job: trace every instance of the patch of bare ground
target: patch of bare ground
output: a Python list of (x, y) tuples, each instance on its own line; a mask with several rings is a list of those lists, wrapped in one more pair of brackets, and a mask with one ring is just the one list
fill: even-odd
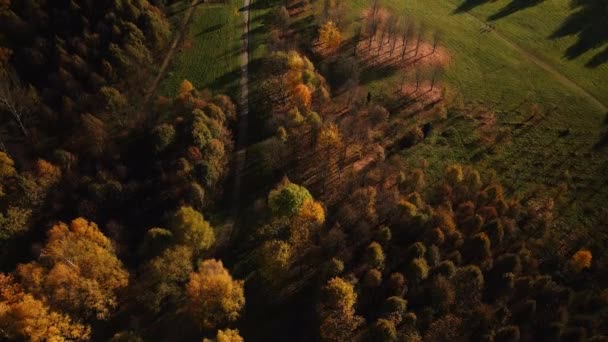
[(400, 95), (406, 96), (419, 102), (423, 105), (437, 102), (443, 99), (443, 89), (437, 84), (432, 84), (432, 81), (420, 81), (418, 85), (414, 82), (409, 82), (402, 85), (400, 91)]
[(405, 42), (398, 37), (389, 39), (379, 36), (361, 40), (357, 45), (357, 54), (362, 62), (370, 66), (391, 66), (407, 68), (414, 67), (446, 67), (450, 61), (450, 56), (446, 49), (440, 46), (436, 46), (427, 42), (417, 42), (416, 39)]

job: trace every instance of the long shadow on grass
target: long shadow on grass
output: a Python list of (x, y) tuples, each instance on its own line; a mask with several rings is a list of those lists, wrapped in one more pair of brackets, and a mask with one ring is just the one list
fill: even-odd
[(251, 2), (249, 6), (245, 6), (239, 9), (240, 12), (243, 12), (249, 9), (250, 10), (261, 10), (265, 9), (272, 8), (277, 4), (281, 2), (281, 0), (256, 0)]
[[(608, 43), (608, 25), (606, 21), (608, 17), (608, 7), (603, 0), (573, 0), (572, 7), (575, 11), (562, 24), (557, 30), (550, 35), (549, 39), (556, 39), (573, 35), (577, 36), (578, 40), (565, 51), (564, 57), (571, 60), (576, 58), (592, 49), (599, 48)], [(604, 50), (594, 55), (586, 64), (587, 67), (594, 68), (608, 61), (608, 45)]]
[(507, 5), (501, 9), (496, 13), (488, 17), (488, 20), (494, 21), (500, 19), (527, 8), (535, 6), (545, 1), (546, 0), (513, 0)]
[(476, 7), (492, 1), (490, 0), (465, 0), (462, 4), (455, 9), (453, 13), (457, 14), (458, 13), (464, 13), (470, 11)]

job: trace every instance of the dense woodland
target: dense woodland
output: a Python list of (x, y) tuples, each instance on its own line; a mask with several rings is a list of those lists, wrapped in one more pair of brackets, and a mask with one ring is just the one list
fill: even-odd
[[(401, 64), (407, 54), (432, 56), (442, 50), (440, 29), (427, 28), (414, 18), (386, 14), (380, 1), (370, 1), (370, 12), (352, 39), (343, 37), (347, 0), (287, 1), (275, 4), (267, 53), (250, 76), (252, 134), (257, 141), (246, 156), (254, 167), (243, 175), (245, 191), (239, 211), (235, 210), (232, 185), (239, 109), (231, 97), (196, 87), (186, 79), (172, 98), (146, 94), (174, 34), (167, 18), (166, 1), (128, 0), (0, 0), (0, 339), (20, 341), (319, 341), (608, 341), (608, 258), (601, 247), (583, 238), (563, 239), (552, 231), (554, 214), (561, 188), (520, 197), (504, 189), (495, 173), (480, 173), (470, 166), (452, 164), (436, 181), (426, 173), (427, 165), (408, 166), (397, 153), (427, 139), (448, 114), (462, 109), (439, 85), (444, 66), (434, 62), (403, 75), (403, 101), (415, 101), (414, 110), (426, 116), (426, 124), (411, 124), (398, 107), (384, 106), (360, 85), (359, 74), (365, 62)], [(290, 18), (303, 6), (322, 6), (311, 38), (289, 26)], [(428, 90), (421, 100), (415, 94)]]

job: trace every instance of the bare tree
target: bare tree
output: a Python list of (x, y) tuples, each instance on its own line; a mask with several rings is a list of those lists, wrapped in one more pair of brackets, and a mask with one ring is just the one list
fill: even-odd
[(418, 32), (416, 45), (415, 52), (414, 56), (417, 56), (419, 51), (420, 44), (424, 38), (424, 36), (426, 32), (426, 27), (424, 22), (422, 22), (419, 27)]
[(433, 37), (433, 48), (432, 53), (434, 53), (435, 52), (437, 47), (442, 41), (443, 35), (442, 31), (437, 30), (437, 31), (434, 32)]
[(415, 76), (416, 86), (414, 93), (416, 93), (417, 92), (419, 88), (420, 82), (422, 76), (419, 68), (416, 68), (415, 72)]
[(361, 26), (357, 26), (355, 29), (353, 37), (354, 48), (353, 49), (353, 56), (356, 57), (358, 50), (358, 46), (359, 42), (361, 39), (362, 31)]
[(394, 47), (395, 47), (395, 37), (398, 27), (398, 19), (395, 15), (391, 15), (388, 19), (387, 25), (388, 37), (388, 43), (392, 45), (390, 45), (390, 49), (389, 56), (392, 56)]
[(36, 101), (36, 91), (31, 87), (21, 87), (15, 77), (11, 77), (8, 71), (0, 69), (0, 108), (5, 110), (12, 118), (18, 126), (24, 136), (29, 138), (29, 133), (25, 126), (24, 121), (32, 106)]
[(413, 37), (415, 34), (415, 28), (414, 24), (410, 21), (409, 21), (407, 22), (406, 23), (406, 29), (404, 30), (403, 43), (403, 48), (401, 57), (402, 61), (404, 59), (407, 52), (407, 46), (409, 42)]
[(431, 84), (430, 91), (433, 91), (435, 84), (440, 80), (443, 75), (444, 71), (443, 67), (439, 66), (436, 66), (433, 71), (431, 80)]

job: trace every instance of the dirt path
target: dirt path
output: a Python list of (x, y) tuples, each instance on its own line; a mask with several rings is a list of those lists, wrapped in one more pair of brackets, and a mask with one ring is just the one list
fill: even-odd
[(147, 92), (144, 98), (144, 104), (148, 104), (151, 98), (156, 92), (156, 90), (162, 79), (177, 48), (179, 43), (182, 39), (188, 29), (188, 25), (200, 0), (192, 0), (188, 9), (181, 22), (180, 26), (179, 31), (172, 42), (170, 47), (160, 67), (159, 71), (150, 88)]
[(250, 4), (251, 0), (244, 0), (243, 25), (244, 23), (243, 42), (243, 47), (240, 55), (241, 73), (241, 80), (240, 84), (241, 88), (239, 103), (240, 110), (239, 113), (238, 136), (236, 140), (236, 156), (235, 163), (232, 205), (232, 217), (236, 220), (240, 208), (242, 175), (246, 164), (246, 160), (248, 133), (248, 116), (249, 112), (248, 107), (248, 96), (249, 90), (248, 85), (249, 81), (248, 76), (249, 52), (249, 37), (250, 15)]
[[(524, 58), (540, 67), (555, 77), (555, 79), (576, 93), (586, 98), (597, 107), (603, 111), (608, 113), (608, 106), (586, 90), (558, 70), (553, 66), (545, 62), (530, 52), (521, 47), (517, 44), (494, 29), (490, 32), (510, 47), (522, 55)], [(468, 12), (466, 14), (473, 18), (477, 21), (484, 25), (488, 23)]]

